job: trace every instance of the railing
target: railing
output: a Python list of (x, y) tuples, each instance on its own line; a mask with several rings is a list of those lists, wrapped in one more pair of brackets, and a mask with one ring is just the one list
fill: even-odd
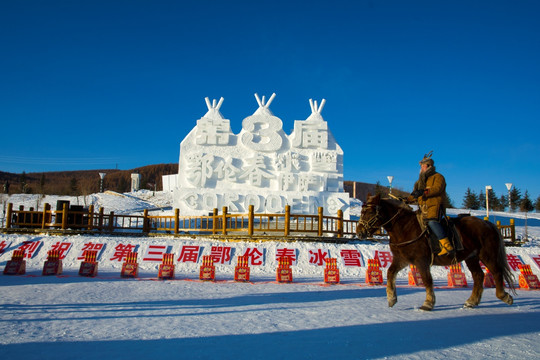
[(344, 220), (342, 211), (338, 211), (337, 216), (327, 216), (323, 214), (323, 208), (319, 208), (317, 215), (294, 214), (290, 213), (290, 206), (286, 206), (285, 213), (265, 214), (256, 214), (250, 205), (248, 214), (229, 214), (227, 207), (223, 208), (220, 215), (216, 208), (210, 216), (180, 216), (179, 210), (175, 209), (174, 215), (163, 215), (157, 216), (149, 215), (146, 209), (142, 215), (117, 215), (112, 212), (105, 214), (102, 207), (95, 213), (93, 205), (84, 211), (74, 211), (69, 209), (67, 204), (63, 204), (63, 210), (51, 210), (50, 205), (45, 203), (42, 211), (26, 210), (21, 206), (18, 211), (13, 209), (13, 204), (9, 203), (7, 211), (5, 229), (40, 229), (69, 230), (112, 233), (119, 232), (159, 233), (182, 234), (180, 233), (223, 235), (244, 235), (251, 236), (258, 235), (323, 237), (328, 236), (341, 238), (345, 236), (354, 236), (356, 232), (356, 221)]
[[(75, 211), (68, 209), (68, 204), (63, 204), (63, 210), (51, 210), (50, 205), (45, 203), (42, 211), (26, 210), (21, 205), (18, 210), (13, 210), (13, 204), (9, 202), (7, 210), (4, 228), (73, 230), (111, 233), (134, 232), (146, 234), (152, 233), (232, 235), (263, 236), (275, 236), (334, 237), (339, 238), (356, 236), (357, 221), (343, 219), (342, 211), (338, 211), (337, 216), (328, 216), (323, 214), (323, 208), (318, 208), (317, 215), (294, 214), (290, 212), (290, 207), (286, 206), (284, 213), (264, 214), (256, 214), (251, 205), (247, 214), (229, 214), (227, 207), (223, 207), (221, 215), (216, 208), (210, 216), (180, 216), (179, 210), (175, 209), (174, 215), (149, 216), (146, 209), (142, 215), (117, 215), (112, 212), (106, 215), (101, 207), (97, 213), (92, 205), (85, 211)], [(499, 220), (496, 224), (506, 245), (520, 245), (516, 238), (514, 219), (510, 219), (510, 225), (501, 225)], [(381, 229), (377, 234), (385, 236), (385, 232)]]
[(510, 219), (510, 225), (501, 225), (501, 222), (499, 221), (496, 222), (496, 225), (500, 232), (502, 237), (505, 242), (506, 245), (515, 246), (521, 245), (517, 240), (515, 230), (515, 223), (514, 219)]

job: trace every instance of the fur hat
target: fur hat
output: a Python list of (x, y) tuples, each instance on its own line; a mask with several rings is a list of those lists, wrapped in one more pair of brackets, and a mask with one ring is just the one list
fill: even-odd
[(418, 163), (423, 164), (427, 164), (430, 166), (434, 166), (434, 162), (432, 158), (433, 150), (428, 153), (424, 155), (423, 159)]

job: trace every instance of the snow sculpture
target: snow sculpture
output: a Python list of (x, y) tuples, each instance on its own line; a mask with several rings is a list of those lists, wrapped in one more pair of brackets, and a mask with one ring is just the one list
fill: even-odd
[(242, 121), (242, 129), (238, 135), (232, 133), (229, 120), (224, 118), (219, 110), (223, 102), (223, 97), (218, 102), (205, 99), (208, 111), (180, 144), (179, 172), (176, 181), (173, 190), (174, 206), (180, 209), (180, 215), (205, 215), (226, 205), (230, 213), (245, 213), (252, 204), (256, 212), (283, 213), (286, 205), (290, 205), (293, 213), (316, 214), (319, 206), (323, 206), (325, 214), (335, 216), (340, 208), (345, 218), (349, 218), (349, 195), (343, 192), (343, 151), (336, 142), (321, 114), (325, 102), (324, 98), (320, 104), (310, 99), (311, 115), (305, 120), (295, 120), (293, 132), (287, 137), (282, 128), (283, 122), (270, 111), (269, 107), (275, 97), (275, 93), (267, 100), (254, 94), (259, 106), (255, 112)]

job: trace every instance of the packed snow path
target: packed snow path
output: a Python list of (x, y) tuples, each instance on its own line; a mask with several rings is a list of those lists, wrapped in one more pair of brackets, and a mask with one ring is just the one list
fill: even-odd
[(384, 286), (371, 287), (352, 282), (342, 285), (324, 286), (316, 279), (299, 279), (293, 284), (276, 284), (269, 279), (251, 284), (223, 281), (215, 283), (183, 280), (158, 281), (150, 277), (139, 280), (122, 279), (116, 274), (103, 274), (98, 278), (83, 278), (73, 274), (57, 277), (27, 276), (1, 276), (0, 356), (4, 359), (12, 358), (35, 359), (150, 359), (174, 357), (192, 359), (274, 359), (279, 358), (316, 359), (342, 359), (402, 358), (413, 359), (535, 359), (540, 351), (540, 291), (519, 291), (513, 307), (496, 300), (493, 289), (486, 289), (483, 301), (479, 308), (472, 310), (461, 309), (471, 289), (436, 289), (437, 305), (433, 313), (418, 310), (425, 296), (424, 289), (405, 286), (405, 281), (401, 280), (398, 305), (391, 309), (387, 308)]

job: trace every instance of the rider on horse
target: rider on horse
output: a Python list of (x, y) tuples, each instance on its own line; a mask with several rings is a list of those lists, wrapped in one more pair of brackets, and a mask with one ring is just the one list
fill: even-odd
[(451, 255), (451, 257), (454, 253), (454, 249), (447, 236), (445, 228), (441, 225), (440, 221), (445, 215), (445, 210), (443, 202), (446, 195), (446, 184), (444, 176), (436, 172), (431, 152), (426, 154), (420, 162), (421, 168), (419, 178), (415, 183), (413, 191), (406, 200), (409, 202), (417, 202), (421, 213), (422, 220), (438, 238), (441, 249), (437, 256)]

